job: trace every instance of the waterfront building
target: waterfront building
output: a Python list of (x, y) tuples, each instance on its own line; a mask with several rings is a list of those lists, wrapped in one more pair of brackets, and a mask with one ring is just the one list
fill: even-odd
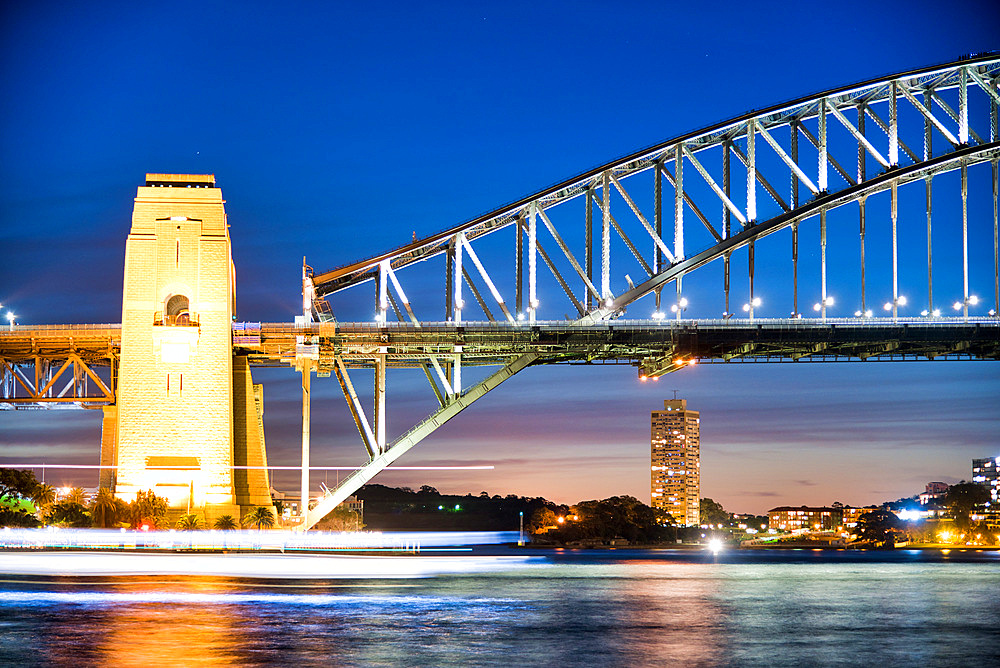
[(850, 507), (846, 506), (840, 509), (841, 511), (841, 522), (844, 527), (854, 527), (861, 515), (880, 509), (878, 508), (880, 507), (872, 505), (867, 507)]
[(774, 508), (768, 511), (768, 528), (789, 531), (828, 531), (841, 530), (844, 525), (844, 512), (858, 510), (862, 511), (858, 516), (864, 512), (869, 512), (875, 507), (863, 509), (852, 509), (836, 507), (813, 507), (803, 506), (799, 507), (784, 506)]
[(931, 504), (936, 504), (942, 502), (948, 491), (949, 485), (943, 482), (928, 482), (925, 488), (925, 492), (919, 495), (919, 503), (924, 506)]
[(677, 524), (685, 526), (697, 526), (700, 522), (700, 412), (687, 409), (686, 399), (664, 400), (664, 410), (651, 413), (651, 507), (669, 512)]
[(997, 503), (1000, 492), (1000, 457), (994, 458), (972, 459), (972, 471), (973, 469), (972, 482), (989, 487), (991, 498), (991, 503)]

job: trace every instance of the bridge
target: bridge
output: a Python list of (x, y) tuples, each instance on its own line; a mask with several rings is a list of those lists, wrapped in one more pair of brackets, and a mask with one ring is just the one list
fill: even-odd
[[(252, 366), (289, 366), (301, 373), (303, 390), (302, 497), (308, 499), (311, 377), (336, 377), (358, 430), (365, 462), (303, 516), (303, 528), (310, 527), (385, 467), (511, 376), (535, 364), (632, 364), (646, 381), (697, 363), (949, 360), (996, 360), (1000, 354), (1000, 260), (998, 256), (998, 127), (1000, 60), (985, 56), (838, 88), (712, 125), (616, 160), (482, 216), (370, 258), (322, 272), (302, 263), (303, 314), (293, 323), (233, 323), (232, 350)], [(97, 407), (115, 404), (122, 326), (111, 324), (23, 327), (0, 332), (0, 407)], [(387, 373), (398, 368), (422, 369), (440, 407), (395, 439), (386, 434)], [(363, 368), (373, 380), (372, 399), (363, 404), (351, 375)], [(339, 322), (333, 314), (356, 311), (362, 300), (372, 305), (370, 322)], [(992, 248), (991, 263), (974, 262)], [(914, 240), (927, 247), (914, 258)], [(788, 316), (775, 319), (776, 302)]]

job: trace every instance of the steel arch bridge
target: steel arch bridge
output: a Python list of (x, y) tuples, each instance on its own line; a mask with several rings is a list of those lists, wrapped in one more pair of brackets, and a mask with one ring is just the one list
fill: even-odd
[[(258, 366), (292, 366), (301, 373), (303, 386), (302, 497), (309, 493), (310, 393), (312, 375), (337, 377), (366, 453), (364, 464), (325, 495), (303, 520), (307, 529), (417, 443), (516, 373), (534, 364), (635, 364), (644, 380), (699, 362), (798, 362), (937, 359), (990, 360), (1000, 359), (1000, 274), (998, 270), (999, 57), (986, 56), (871, 80), (753, 112), (683, 135), (596, 168), (480, 217), (359, 262), (319, 273), (302, 263), (303, 315), (293, 324), (234, 325), (233, 350)], [(93, 407), (115, 402), (120, 325), (71, 325), (0, 331), (0, 407)], [(431, 415), (392, 440), (386, 432), (387, 374), (398, 368), (423, 369), (439, 405)], [(355, 312), (359, 300), (372, 305), (367, 322), (338, 322), (333, 313)], [(360, 371), (374, 385), (370, 411), (363, 405), (355, 384)]]
[[(637, 365), (644, 380), (698, 361), (768, 360), (997, 359), (1000, 354), (998, 247), (998, 122), (1000, 59), (981, 57), (851, 85), (754, 112), (683, 135), (599, 167), (455, 227), (364, 260), (322, 272), (303, 266), (303, 322), (319, 335), (301, 338), (298, 366), (303, 372), (306, 405), (310, 370), (338, 377), (370, 461), (327, 494), (306, 520), (311, 525), (423, 438), (517, 372), (535, 363), (623, 361)], [(385, 429), (387, 368), (422, 366), (441, 406), (433, 414), (390, 442)], [(791, 233), (789, 318), (761, 319), (759, 246), (782, 229)], [(845, 227), (849, 208), (860, 257), (854, 318), (834, 318), (828, 274), (843, 267), (828, 266), (828, 235)], [(951, 274), (961, 272), (961, 291), (946, 311), (933, 301), (933, 199), (949, 203), (938, 225), (960, 241), (961, 257), (945, 260)], [(919, 317), (906, 317), (907, 298), (901, 287), (900, 244), (926, 235), (927, 304)], [(684, 318), (689, 303), (682, 285), (718, 262), (723, 266), (718, 315), (710, 320)], [(891, 260), (878, 269), (892, 280), (884, 303), (871, 306), (866, 238), (874, 224), (890, 228)], [(374, 324), (336, 325), (329, 300), (366, 284), (374, 288)], [(817, 299), (811, 314), (800, 309), (799, 233), (818, 226), (819, 267), (805, 282)], [(970, 223), (970, 176), (989, 170), (985, 196), (992, 205), (992, 227), (982, 214)], [(349, 368), (374, 369), (374, 412), (370, 423), (349, 376)], [(740, 254), (746, 254), (742, 312), (731, 305), (732, 267)], [(444, 294), (444, 318), (429, 320), (418, 316), (420, 298)], [(462, 386), (462, 365), (500, 365), (500, 369), (468, 388)], [(976, 250), (992, 245), (992, 267), (970, 267), (970, 243)], [(648, 296), (653, 302), (642, 321), (620, 319)], [(920, 215), (899, 216), (906, 195), (920, 199)], [(308, 457), (308, 423), (304, 417), (303, 457)], [(992, 291), (991, 299), (979, 297), (972, 289)], [(940, 193), (958, 186), (958, 198)]]

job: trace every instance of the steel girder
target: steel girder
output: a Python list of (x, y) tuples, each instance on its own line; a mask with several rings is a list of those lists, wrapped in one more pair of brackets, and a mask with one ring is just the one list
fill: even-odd
[[(658, 275), (664, 255), (670, 268), (685, 260), (684, 210), (688, 208), (719, 242), (722, 255), (733, 247), (723, 248), (730, 237), (730, 221), (734, 216), (742, 232), (763, 225), (772, 232), (817, 214), (821, 208), (855, 201), (886, 188), (896, 170), (907, 168), (912, 180), (975, 163), (998, 161), (996, 122), (1000, 59), (986, 57), (908, 72), (837, 89), (751, 113), (676, 138), (602, 166), (453, 228), (365, 260), (305, 277), (316, 300), (367, 281), (379, 281), (380, 268), (395, 270), (443, 254), (454, 255), (457, 238), (466, 244), (514, 224), (527, 227), (554, 207), (581, 197), (588, 197), (588, 233), (592, 197), (602, 219), (601, 278), (604, 284), (610, 259), (607, 240), (612, 227), (635, 255)], [(627, 178), (656, 169), (674, 190), (673, 243), (662, 237), (660, 181), (656, 179), (657, 209), (652, 221), (642, 213), (624, 186)], [(622, 197), (655, 243), (654, 259), (647, 263), (608, 210), (612, 198)], [(904, 110), (921, 118), (925, 130), (943, 135), (949, 150), (919, 155), (903, 140), (900, 118)], [(792, 204), (787, 203), (764, 172), (780, 162), (792, 177)], [(730, 181), (732, 156), (743, 165), (748, 183), (745, 203), (733, 201)], [(695, 168), (686, 178), (702, 179), (710, 188), (711, 197), (684, 189), (683, 175), (685, 163)], [(781, 213), (759, 220), (757, 186), (762, 187)], [(828, 127), (843, 128), (856, 143), (852, 146), (828, 142)], [(807, 167), (798, 147), (800, 140), (813, 147), (819, 159)], [(589, 266), (585, 276), (574, 256), (571, 262), (590, 292), (597, 283)], [(723, 151), (722, 165), (709, 169), (703, 160), (714, 149)], [(702, 211), (721, 206), (724, 212), (717, 229)], [(959, 110), (952, 109), (941, 94), (959, 91)], [(866, 119), (878, 126), (880, 137), (865, 133)], [(566, 251), (557, 231), (546, 221), (559, 248)], [(811, 198), (799, 202), (799, 185), (810, 191)], [(858, 164), (854, 176), (841, 165)], [(791, 138), (784, 142), (778, 132), (791, 130)], [(837, 179), (831, 183), (831, 166)]]
[[(115, 388), (114, 375), (120, 347), (120, 325), (67, 325), (61, 326), (16, 327), (0, 333), (0, 410), (27, 409), (80, 408), (97, 408), (115, 403)], [(109, 378), (102, 378), (96, 371), (101, 367)]]
[[(462, 365), (501, 364), (501, 379), (531, 364), (625, 362), (637, 365), (644, 380), (698, 361), (805, 361), (891, 359), (998, 359), (998, 321), (970, 321), (966, 197), (968, 167), (991, 163), (994, 210), (994, 286), (996, 310), (1000, 311), (1000, 261), (997, 257), (998, 84), (1000, 59), (984, 57), (904, 73), (833, 90), (755, 112), (681, 136), (597, 168), (463, 224), (374, 257), (322, 273), (303, 271), (304, 325), (318, 319), (336, 336), (307, 338), (316, 348), (316, 369), (330, 368), (335, 358), (343, 386), (349, 367), (423, 366), (442, 408), (384, 449), (369, 449), (369, 462), (325, 496), (303, 525), (308, 528), (403, 452), (497, 385), (496, 375), (464, 392), (461, 386)], [(921, 181), (927, 184), (927, 225), (930, 238), (930, 180), (940, 173), (961, 170), (964, 301), (962, 322), (899, 319), (896, 240), (898, 188)], [(861, 304), (865, 304), (864, 232), (866, 199), (884, 191), (892, 193), (892, 320), (828, 320), (826, 239), (827, 213), (848, 203), (858, 203), (862, 243)], [(682, 277), (717, 259), (725, 261), (725, 318), (730, 318), (730, 258), (743, 247), (749, 252), (749, 321), (683, 322)], [(794, 320), (754, 321), (754, 246), (761, 239), (787, 227), (793, 230)], [(444, 254), (446, 324), (418, 320), (397, 274), (401, 269)], [(797, 227), (812, 217), (819, 220), (821, 243), (821, 319), (802, 319), (798, 311)], [(336, 327), (324, 297), (370, 281), (376, 283), (377, 339), (363, 326)], [(472, 243), (510, 226), (515, 230), (514, 302), (505, 299)], [(564, 324), (540, 323), (537, 283), (539, 257), (577, 314)], [(614, 292), (611, 282), (612, 231), (646, 275)], [(553, 221), (555, 207), (583, 198), (585, 245), (574, 254), (565, 221)], [(657, 322), (639, 322), (633, 328), (610, 325), (636, 300), (655, 293)], [(485, 332), (463, 317), (463, 286), (467, 286), (491, 325)], [(653, 171), (653, 213), (644, 214), (633, 176)], [(661, 291), (670, 282), (677, 287), (677, 325), (662, 322)], [(683, 223), (688, 210), (711, 236), (711, 245), (698, 247)], [(631, 234), (612, 211), (622, 203), (634, 219)], [(733, 192), (733, 176), (747, 178), (743, 199)], [(546, 252), (539, 232), (545, 230), (558, 252)], [(505, 324), (496, 323), (487, 293), (505, 317)], [(773, 183), (791, 182), (786, 200)], [(909, 147), (915, 135), (923, 140), (920, 155)], [(374, 404), (384, 410), (384, 381)], [(634, 239), (651, 244), (652, 253), (644, 254)], [(363, 412), (354, 418), (365, 440)], [(928, 239), (928, 284), (931, 292), (930, 243)], [(390, 306), (400, 324), (388, 323)], [(715, 221), (703, 211), (722, 210)], [(932, 138), (945, 138), (935, 153)]]

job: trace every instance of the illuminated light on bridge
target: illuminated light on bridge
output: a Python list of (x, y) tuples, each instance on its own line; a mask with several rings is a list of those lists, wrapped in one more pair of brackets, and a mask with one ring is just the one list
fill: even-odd
[[(437, 429), (521, 370), (539, 364), (632, 364), (646, 380), (699, 363), (758, 361), (800, 362), (937, 359), (994, 360), (1000, 357), (1000, 274), (995, 250), (991, 270), (970, 261), (970, 249), (997, 247), (999, 59), (982, 57), (831, 90), (691, 132), (602, 166), (465, 223), (376, 256), (327, 271), (302, 270), (303, 313), (294, 324), (264, 323), (253, 337), (234, 332), (232, 350), (253, 366), (289, 366), (301, 373), (303, 393), (303, 497), (309, 492), (310, 385), (312, 376), (337, 378), (358, 431), (367, 461), (308, 513), (306, 528)], [(18, 328), (1, 336), (3, 403), (11, 407), (52, 405), (103, 406), (116, 402), (114, 379), (93, 370), (113, 365), (122, 333), (113, 325), (59, 329)], [(954, 318), (906, 317), (907, 292), (934, 314), (934, 267), (928, 242), (925, 294), (899, 239), (931, 237), (933, 190), (957, 194), (939, 198), (936, 236), (949, 235), (948, 252), (937, 254), (937, 279), (961, 285), (961, 316)], [(429, 417), (392, 439), (386, 431), (388, 371), (403, 368), (422, 369), (439, 406)], [(364, 408), (350, 373), (359, 369), (374, 372), (372, 410)], [(976, 315), (972, 295), (992, 282), (995, 301), (991, 316)], [(799, 285), (818, 299), (820, 318), (801, 317)], [(839, 234), (858, 245), (860, 263), (844, 264)], [(815, 262), (800, 258), (800, 236), (816, 234)], [(833, 295), (855, 318), (826, 318)], [(886, 296), (886, 318), (873, 315), (872, 293)], [(873, 261), (866, 244), (884, 234), (884, 251)], [(781, 238), (791, 241), (789, 259), (771, 257)], [(500, 367), (476, 383), (465, 370)], [(899, 215), (900, 206), (917, 202), (922, 216)], [(664, 316), (663, 290), (676, 307), (676, 319)], [(981, 201), (991, 194), (992, 227)], [(627, 310), (652, 315), (647, 319), (624, 319)], [(443, 279), (440, 292), (412, 287), (429, 285)], [(733, 295), (747, 317), (734, 318)], [(334, 311), (363, 322), (337, 322)], [(980, 213), (970, 223), (970, 200)], [(773, 319), (768, 311), (792, 314)]]

